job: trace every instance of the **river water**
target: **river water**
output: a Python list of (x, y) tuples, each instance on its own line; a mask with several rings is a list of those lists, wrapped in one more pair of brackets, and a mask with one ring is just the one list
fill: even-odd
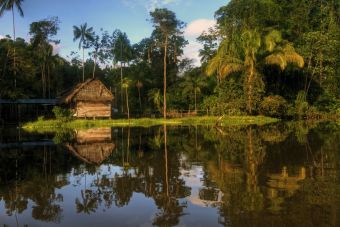
[(300, 226), (340, 226), (340, 126), (335, 123), (287, 122), (261, 126), (235, 127), (173, 127), (133, 128), (104, 128), (72, 131), (64, 130), (53, 133), (30, 133), (14, 128), (2, 128), (0, 136), (0, 226), (203, 226)]

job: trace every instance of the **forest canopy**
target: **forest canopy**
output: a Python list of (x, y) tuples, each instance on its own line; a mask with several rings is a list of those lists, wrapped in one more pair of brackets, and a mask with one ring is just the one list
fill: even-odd
[[(12, 34), (0, 40), (0, 99), (36, 98), (56, 98), (61, 93), (72, 86), (89, 78), (95, 77), (101, 79), (115, 95), (114, 106), (120, 113), (126, 114), (128, 108), (133, 115), (143, 115), (186, 112), (214, 115), (255, 115), (260, 114), (277, 117), (316, 117), (326, 113), (335, 115), (340, 114), (340, 75), (339, 71), (340, 33), (340, 8), (339, 1), (333, 0), (288, 1), (276, 0), (232, 0), (215, 12), (216, 26), (203, 33), (197, 40), (203, 45), (200, 51), (201, 66), (195, 68), (191, 59), (183, 58), (183, 51), (188, 42), (182, 33), (185, 25), (175, 13), (165, 8), (152, 10), (148, 18), (153, 29), (151, 36), (143, 39), (137, 43), (132, 43), (125, 32), (117, 29), (112, 31), (100, 30), (100, 34), (95, 33), (90, 21), (73, 27), (75, 41), (79, 47), (79, 52), (72, 52), (65, 58), (53, 52), (53, 46), (63, 41), (54, 39), (63, 23), (55, 16), (31, 23), (29, 30), (31, 39), (27, 41), (19, 37), (15, 37), (15, 26)], [(11, 10), (18, 10), (23, 17), (25, 9), (21, 8), (20, 1), (12, 1), (13, 7), (8, 8), (7, 1), (0, 1), (0, 16)], [(84, 50), (88, 50), (89, 55), (85, 56)], [(128, 95), (129, 103), (125, 105)]]

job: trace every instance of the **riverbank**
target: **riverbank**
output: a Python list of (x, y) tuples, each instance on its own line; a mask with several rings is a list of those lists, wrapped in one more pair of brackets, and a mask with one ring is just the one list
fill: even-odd
[(39, 130), (49, 130), (53, 131), (62, 128), (67, 128), (74, 129), (104, 127), (148, 127), (161, 125), (165, 124), (175, 126), (183, 125), (181, 126), (208, 125), (215, 125), (217, 124), (221, 126), (246, 125), (262, 125), (276, 122), (280, 121), (279, 119), (262, 116), (229, 116), (221, 118), (222, 117), (206, 116), (200, 117), (194, 117), (174, 118), (165, 120), (161, 118), (157, 119), (148, 118), (134, 119), (97, 120), (90, 120), (78, 119), (65, 122), (58, 120), (50, 120), (40, 119), (34, 122), (29, 122), (22, 125), (21, 128), (32, 131)]

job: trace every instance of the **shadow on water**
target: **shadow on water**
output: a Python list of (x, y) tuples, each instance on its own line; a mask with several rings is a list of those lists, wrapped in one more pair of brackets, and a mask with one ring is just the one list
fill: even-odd
[(34, 134), (12, 129), (2, 129), (0, 136), (0, 224), (11, 226), (39, 226), (72, 225), (91, 226), (99, 223), (103, 226), (110, 226), (114, 222), (118, 226), (172, 226), (176, 225), (201, 226), (340, 226), (340, 203), (339, 158), (340, 136), (339, 126), (332, 123), (314, 123), (301, 121), (281, 123), (258, 127), (254, 126), (242, 127), (173, 127), (165, 126), (149, 128), (104, 128), (72, 131), (67, 129), (51, 134)]

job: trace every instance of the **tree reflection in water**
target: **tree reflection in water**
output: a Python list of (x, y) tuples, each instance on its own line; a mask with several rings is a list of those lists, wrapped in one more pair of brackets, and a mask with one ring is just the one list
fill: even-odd
[[(178, 190), (182, 185), (177, 182), (178, 179), (173, 179), (176, 181), (173, 185), (171, 181), (169, 186), (169, 170), (168, 155), (168, 151), (167, 144), (168, 146), (167, 131), (167, 127), (164, 123), (163, 127), (164, 139), (164, 170), (165, 178), (163, 186), (162, 191), (159, 195), (156, 195), (155, 200), (156, 204), (158, 207), (159, 211), (156, 215), (153, 221), (153, 224), (159, 226), (171, 226), (178, 225), (179, 221), (179, 217), (183, 215), (183, 210), (186, 206), (186, 203), (181, 203), (177, 200), (182, 196), (178, 193), (182, 190)], [(174, 178), (171, 175), (170, 180)]]
[(90, 190), (81, 190), (81, 200), (77, 198), (76, 199), (75, 201), (76, 205), (76, 209), (78, 213), (83, 213), (90, 214), (96, 212), (96, 210), (98, 207), (98, 199), (95, 193), (94, 193)]
[[(151, 216), (151, 224), (158, 226), (183, 225), (188, 218), (194, 224), (193, 206), (209, 207), (215, 209), (219, 216), (217, 222), (222, 225), (235, 226), (268, 226), (271, 222), (278, 226), (335, 226), (339, 224), (338, 209), (340, 202), (339, 166), (340, 160), (338, 149), (340, 136), (338, 126), (330, 124), (308, 124), (300, 122), (297, 123), (282, 123), (261, 127), (249, 126), (245, 128), (235, 127), (222, 128), (200, 127), (157, 127), (149, 129), (131, 128), (110, 131), (111, 153), (105, 151), (98, 157), (94, 148), (107, 143), (96, 137), (96, 143), (82, 140), (81, 149), (75, 132), (72, 141), (65, 141), (78, 149), (78, 155), (85, 155), (87, 158), (80, 158), (61, 146), (40, 148), (35, 150), (10, 149), (0, 153), (0, 203), (4, 203), (6, 215), (22, 214), (26, 210), (31, 210), (33, 219), (56, 223), (63, 223), (63, 217), (68, 215), (64, 210), (65, 203), (64, 198), (68, 194), (63, 189), (71, 185), (76, 189), (73, 206), (74, 212), (87, 214), (95, 217), (110, 209), (128, 207), (135, 201), (135, 195), (139, 194), (152, 200), (157, 209)], [(203, 173), (199, 176), (191, 170), (197, 168)], [(193, 186), (192, 181), (196, 179), (199, 184)], [(18, 165), (17, 172), (9, 171)], [(90, 163), (84, 160), (97, 160)], [(86, 174), (86, 185), (83, 181)], [(91, 135), (88, 132), (81, 135)]]

